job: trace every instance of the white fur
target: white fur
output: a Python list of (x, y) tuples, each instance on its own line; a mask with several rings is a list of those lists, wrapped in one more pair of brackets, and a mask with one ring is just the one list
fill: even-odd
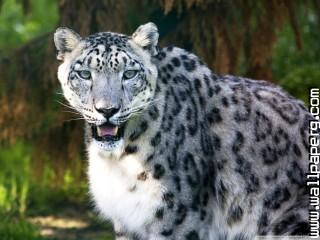
[[(117, 148), (117, 152), (109, 152), (103, 151), (100, 147), (93, 143), (89, 147), (89, 167), (88, 174), (90, 186), (90, 192), (95, 203), (100, 212), (104, 217), (113, 221), (121, 223), (127, 230), (135, 232), (141, 230), (141, 228), (149, 224), (154, 217), (154, 213), (161, 202), (161, 198), (163, 190), (160, 184), (150, 177), (145, 181), (138, 180), (137, 177), (141, 172), (146, 171), (140, 161), (142, 159), (136, 154), (127, 155), (121, 158), (122, 149)], [(129, 191), (135, 187), (135, 191)]]
[(156, 46), (157, 44), (159, 35), (158, 32), (156, 25), (153, 23), (146, 23), (148, 24), (141, 25), (135, 32), (132, 36), (133, 39), (139, 46), (144, 47), (150, 45)]

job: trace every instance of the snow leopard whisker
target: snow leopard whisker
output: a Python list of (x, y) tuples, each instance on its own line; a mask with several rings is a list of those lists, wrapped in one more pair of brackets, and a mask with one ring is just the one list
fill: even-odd
[(64, 120), (64, 122), (68, 122), (82, 120), (88, 120), (85, 118), (76, 118), (72, 119)]
[(63, 110), (65, 111), (61, 111), (65, 113), (70, 113), (75, 114), (81, 116), (82, 116), (82, 114), (78, 112), (74, 111), (73, 111)]
[(57, 100), (56, 102), (65, 107), (70, 109), (78, 111), (76, 108), (67, 104), (65, 104)]

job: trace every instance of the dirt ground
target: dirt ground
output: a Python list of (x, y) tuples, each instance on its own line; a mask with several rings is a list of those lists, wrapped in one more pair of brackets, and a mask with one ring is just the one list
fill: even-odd
[(28, 218), (28, 221), (39, 227), (40, 233), (45, 239), (52, 240), (109, 240), (114, 239), (111, 226), (107, 223), (98, 221), (95, 214), (68, 209), (64, 212), (60, 213), (57, 213), (57, 215), (37, 216), (32, 217)]

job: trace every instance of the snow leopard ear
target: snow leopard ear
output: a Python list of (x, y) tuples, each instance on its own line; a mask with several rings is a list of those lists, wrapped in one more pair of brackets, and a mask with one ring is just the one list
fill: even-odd
[(149, 23), (139, 26), (136, 31), (132, 34), (132, 38), (135, 43), (144, 49), (149, 51), (153, 57), (157, 54), (157, 46), (159, 35), (157, 26), (154, 23), (150, 22)]
[(65, 55), (65, 53), (72, 52), (72, 51), (78, 44), (81, 40), (81, 36), (71, 29), (65, 27), (61, 27), (57, 29), (54, 34), (54, 41), (56, 48), (58, 51), (57, 59), (59, 60), (63, 60)]

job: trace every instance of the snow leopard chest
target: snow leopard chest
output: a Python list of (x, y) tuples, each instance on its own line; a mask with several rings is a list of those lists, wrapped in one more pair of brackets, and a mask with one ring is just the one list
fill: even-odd
[(119, 222), (126, 227), (127, 230), (133, 232), (137, 231), (147, 224), (151, 222), (156, 211), (161, 204), (162, 187), (160, 183), (150, 176), (151, 173), (142, 165), (140, 160), (144, 157), (139, 154), (132, 154), (125, 156), (117, 156), (100, 152), (95, 146), (89, 146), (89, 163), (88, 174), (90, 189), (90, 193), (98, 209), (103, 216), (115, 223)]

